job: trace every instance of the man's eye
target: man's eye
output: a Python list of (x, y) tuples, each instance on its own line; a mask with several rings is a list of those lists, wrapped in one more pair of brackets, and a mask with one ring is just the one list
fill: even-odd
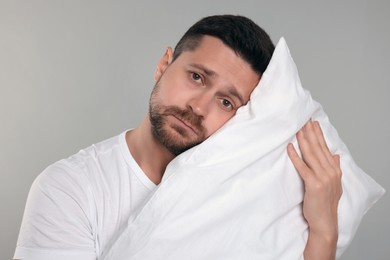
[(225, 108), (230, 110), (234, 108), (233, 105), (229, 100), (225, 99), (221, 99), (220, 101), (222, 106)]
[(203, 80), (202, 79), (202, 78), (198, 73), (192, 72), (191, 76), (193, 80), (198, 82)]

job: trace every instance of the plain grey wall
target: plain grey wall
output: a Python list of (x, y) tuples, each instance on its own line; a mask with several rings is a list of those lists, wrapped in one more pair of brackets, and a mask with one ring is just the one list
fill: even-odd
[[(353, 1), (211, 1), (207, 0), (189, 1), (136, 1), (37, 0), (33, 1), (9, 0), (0, 0), (0, 220), (0, 259), (8, 259), (12, 257), (28, 191), (33, 180), (45, 167), (57, 160), (66, 157), (91, 144), (117, 134), (128, 128), (136, 126), (146, 111), (149, 93), (153, 85), (153, 73), (158, 59), (168, 45), (174, 45), (188, 27), (204, 15), (229, 13), (247, 15), (268, 31), (275, 42), (282, 36), (286, 38), (299, 70), (303, 84), (324, 107), (358, 164), (388, 190), (390, 183), (389, 173), (390, 121), (389, 88), (390, 60), (390, 5), (388, 1), (357, 0)], [(385, 195), (366, 215), (352, 244), (341, 259), (389, 259), (390, 253), (390, 211), (389, 196)]]

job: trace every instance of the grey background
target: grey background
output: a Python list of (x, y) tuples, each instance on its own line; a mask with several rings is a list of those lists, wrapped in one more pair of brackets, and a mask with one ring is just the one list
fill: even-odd
[[(59, 159), (66, 157), (91, 144), (110, 137), (138, 124), (146, 111), (149, 93), (153, 85), (153, 74), (157, 61), (167, 46), (173, 46), (188, 27), (203, 16), (224, 13), (240, 14), (248, 16), (269, 32), (275, 43), (282, 35), (286, 38), (294, 58), (298, 66), (303, 84), (324, 107), (358, 164), (388, 190), (390, 185), (389, 174), (390, 120), (389, 89), (390, 59), (390, 6), (389, 1), (262, 1), (119, 1), (58, 1), (54, 0), (12, 1), (0, 0), (0, 249), (0, 259), (10, 259), (13, 253), (28, 191), (33, 180), (45, 167)], [(389, 196), (385, 195), (366, 215), (354, 240), (342, 259), (389, 259), (390, 253), (390, 211)]]

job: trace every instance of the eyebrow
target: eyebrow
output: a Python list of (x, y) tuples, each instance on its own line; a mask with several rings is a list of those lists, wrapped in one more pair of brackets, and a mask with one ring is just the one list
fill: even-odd
[(190, 66), (198, 69), (203, 71), (206, 75), (212, 77), (217, 76), (217, 73), (215, 71), (211, 70), (204, 66), (200, 64), (194, 63), (189, 64)]
[[(191, 63), (190, 66), (198, 69), (203, 71), (206, 75), (210, 77), (214, 77), (218, 75), (215, 71), (211, 70), (200, 64), (195, 63)], [(229, 86), (227, 90), (227, 93), (235, 97), (240, 101), (241, 105), (244, 105), (245, 103), (243, 96), (237, 91), (236, 87), (232, 86)]]
[(232, 86), (228, 88), (228, 93), (233, 96), (240, 100), (241, 105), (242, 107), (245, 103), (245, 102), (241, 94), (237, 91), (235, 87)]

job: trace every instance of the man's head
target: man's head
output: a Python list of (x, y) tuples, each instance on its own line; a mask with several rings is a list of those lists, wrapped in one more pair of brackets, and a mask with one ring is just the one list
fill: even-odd
[(230, 48), (239, 56), (251, 65), (252, 69), (261, 75), (265, 70), (269, 63), (275, 47), (267, 33), (251, 20), (243, 16), (225, 15), (217, 15), (203, 18), (188, 29), (188, 30), (182, 37), (175, 47), (173, 60), (177, 59), (183, 52), (193, 50), (197, 48), (202, 40), (203, 36), (207, 35), (215, 37), (221, 40), (224, 44)]
[(177, 45), (174, 54), (169, 47), (158, 64), (155, 76), (156, 84), (151, 96), (149, 116), (153, 133), (156, 139), (171, 152), (176, 155), (200, 143), (217, 130), (233, 116), (238, 108), (246, 104), (252, 91), (257, 84), (262, 74), (265, 70), (271, 58), (274, 46), (269, 37), (263, 30), (246, 17), (226, 15), (207, 17), (194, 24), (184, 35)]

